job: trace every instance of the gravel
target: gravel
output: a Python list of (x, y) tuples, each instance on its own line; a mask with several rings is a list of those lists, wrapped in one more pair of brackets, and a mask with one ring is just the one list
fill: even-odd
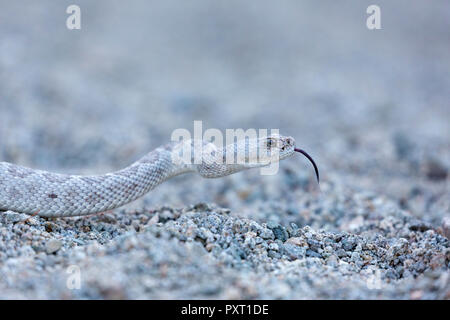
[[(381, 217), (364, 221), (356, 232), (315, 230), (308, 226), (297, 227), (293, 222), (289, 227), (274, 223), (259, 222), (238, 216), (213, 204), (201, 204), (179, 209), (168, 207), (131, 212), (121, 210), (116, 213), (104, 214), (84, 218), (50, 219), (35, 217), (21, 223), (22, 215), (9, 212), (0, 216), (0, 250), (1, 298), (74, 298), (79, 299), (126, 298), (131, 299), (152, 298), (198, 298), (251, 299), (355, 298), (450, 299), (449, 283), (450, 249), (448, 239), (438, 229), (418, 227), (417, 220), (405, 212), (399, 211), (395, 217)], [(74, 289), (67, 285), (73, 275), (69, 270), (75, 266), (79, 272), (80, 286)], [(154, 217), (166, 217), (159, 220)]]

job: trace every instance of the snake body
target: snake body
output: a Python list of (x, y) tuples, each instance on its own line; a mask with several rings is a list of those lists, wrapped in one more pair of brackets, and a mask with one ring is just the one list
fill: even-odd
[[(189, 172), (196, 172), (207, 178), (215, 178), (231, 174), (254, 166), (242, 164), (238, 165), (230, 165), (218, 162), (217, 159), (223, 158), (227, 152), (235, 153), (249, 144), (235, 143), (220, 149), (213, 147), (214, 151), (202, 155), (201, 163), (195, 164), (180, 161), (173, 161), (174, 150), (182, 146), (182, 142), (178, 143), (173, 142), (155, 149), (131, 165), (119, 171), (102, 175), (84, 176), (62, 174), (33, 169), (6, 162), (0, 162), (0, 211), (12, 210), (12, 211), (49, 217), (63, 217), (84, 215), (107, 211), (124, 205), (142, 196), (160, 184), (177, 175)], [(282, 149), (276, 161), (293, 154), (294, 140), (289, 137), (276, 136), (267, 139), (277, 142), (268, 147)], [(267, 147), (266, 139), (259, 138), (256, 145)], [(192, 146), (192, 141), (187, 142)]]

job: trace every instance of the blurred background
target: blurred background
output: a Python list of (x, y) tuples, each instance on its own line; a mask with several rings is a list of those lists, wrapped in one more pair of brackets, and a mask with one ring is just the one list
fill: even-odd
[[(338, 209), (331, 204), (337, 199), (345, 203), (346, 194), (359, 191), (383, 196), (418, 217), (437, 225), (449, 214), (450, 120), (450, 2), (444, 0), (424, 1), (319, 1), (165, 1), (0, 1), (0, 160), (65, 173), (98, 174), (125, 167), (154, 148), (169, 141), (172, 131), (178, 128), (193, 130), (193, 120), (203, 120), (203, 128), (279, 128), (281, 134), (295, 136), (298, 145), (308, 151), (317, 162), (322, 176), (321, 191), (317, 187), (311, 165), (301, 156), (282, 161), (279, 175), (267, 177), (254, 170), (216, 180), (205, 180), (194, 175), (180, 176), (160, 186), (133, 206), (180, 206), (205, 201), (233, 209), (235, 214), (261, 220), (290, 221), (322, 228), (346, 230), (346, 224), (334, 223)], [(366, 9), (372, 3), (381, 7), (381, 30), (368, 30)], [(81, 9), (81, 30), (68, 30), (66, 7), (76, 3)], [(323, 212), (314, 212), (314, 203), (329, 201), (330, 213), (325, 224)], [(364, 213), (364, 208), (348, 205), (343, 214), (351, 218)]]

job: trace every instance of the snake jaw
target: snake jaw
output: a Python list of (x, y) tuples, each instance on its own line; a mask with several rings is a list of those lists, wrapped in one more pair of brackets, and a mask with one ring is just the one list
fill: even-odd
[(312, 164), (314, 168), (317, 180), (318, 184), (319, 182), (319, 172), (317, 166), (315, 162), (309, 154), (303, 150), (298, 148), (294, 148), (294, 151), (303, 154)]

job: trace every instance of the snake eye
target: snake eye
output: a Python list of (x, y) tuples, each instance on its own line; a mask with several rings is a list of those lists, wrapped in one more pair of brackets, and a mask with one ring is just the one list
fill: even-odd
[(268, 138), (267, 141), (267, 147), (270, 148), (275, 145), (275, 143), (274, 139), (270, 138)]

